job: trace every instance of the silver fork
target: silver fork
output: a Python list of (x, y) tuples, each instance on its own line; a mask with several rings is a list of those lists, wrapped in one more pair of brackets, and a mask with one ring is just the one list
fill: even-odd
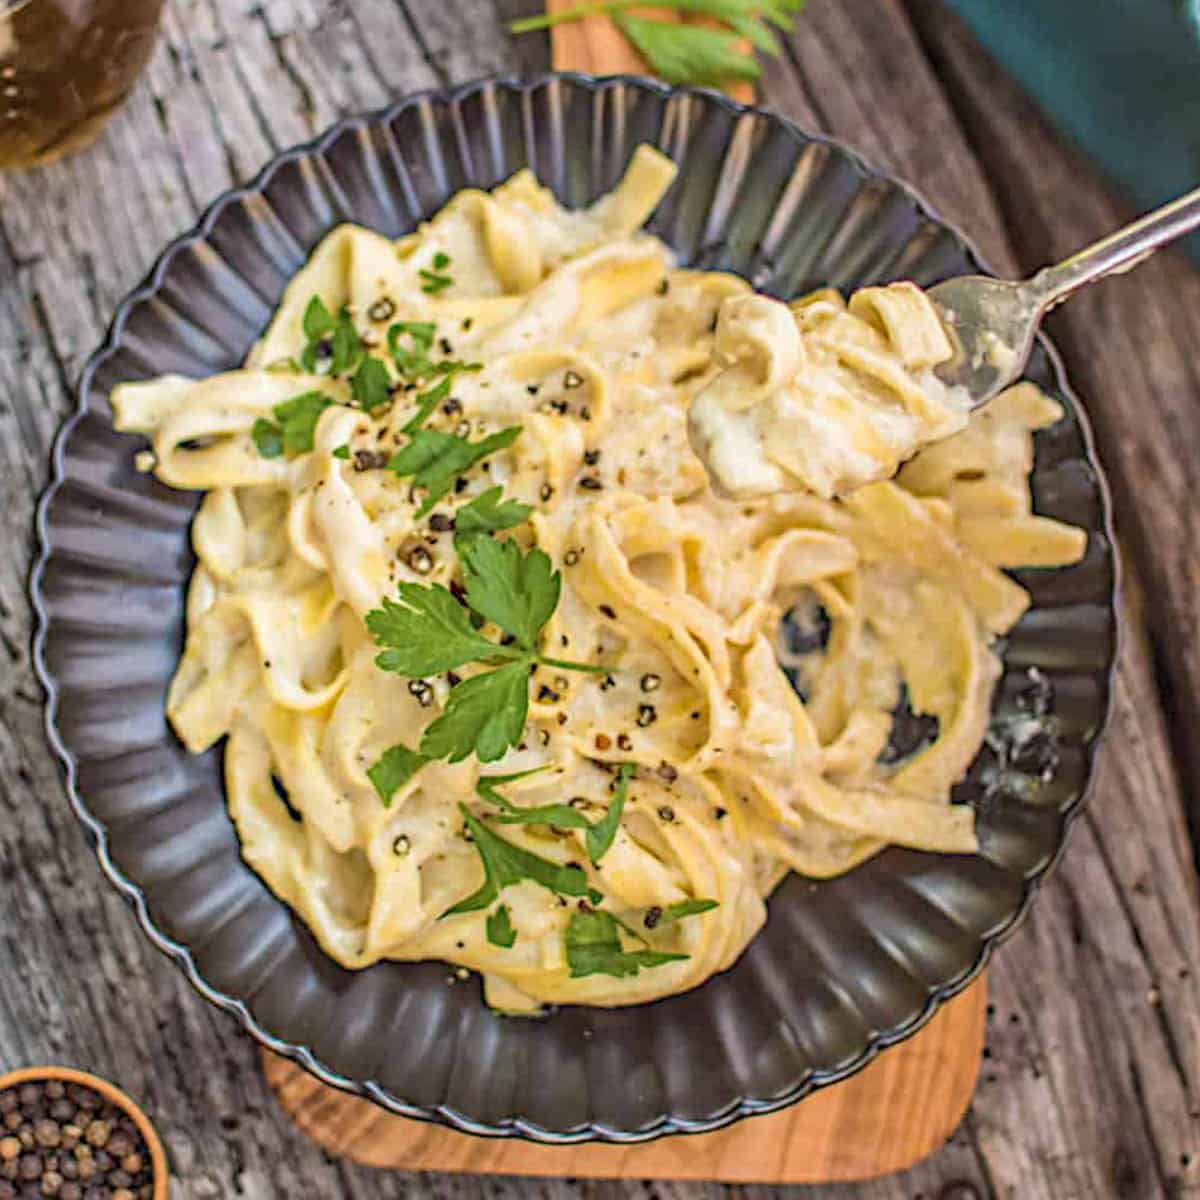
[(1030, 353), (1037, 328), (1045, 313), (1078, 290), (1106, 276), (1130, 270), (1164, 244), (1200, 227), (1200, 187), (1058, 263), (1044, 268), (1026, 280), (1011, 282), (983, 276), (961, 276), (937, 285), (927, 293), (936, 306), (955, 347), (955, 357), (936, 368), (936, 375), (947, 385), (963, 387), (971, 397), (972, 408), (980, 406), (1021, 376)]

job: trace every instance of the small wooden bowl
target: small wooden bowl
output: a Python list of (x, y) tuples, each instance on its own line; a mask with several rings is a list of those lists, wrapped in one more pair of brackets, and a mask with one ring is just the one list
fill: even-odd
[(149, 1153), (152, 1168), (153, 1200), (167, 1200), (169, 1171), (165, 1152), (160, 1137), (144, 1112), (130, 1097), (106, 1080), (87, 1072), (63, 1067), (46, 1066), (25, 1068), (0, 1075), (0, 1092), (27, 1083), (42, 1083), (56, 1081), (88, 1088), (119, 1109), (133, 1121)]

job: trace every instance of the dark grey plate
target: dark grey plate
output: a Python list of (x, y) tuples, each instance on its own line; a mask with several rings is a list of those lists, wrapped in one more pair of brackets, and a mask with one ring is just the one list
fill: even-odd
[[(316, 142), (281, 154), (250, 185), (221, 196), (194, 230), (169, 246), (145, 282), (119, 308), (107, 341), (85, 367), (76, 412), (55, 444), (52, 483), (37, 514), (42, 551), (31, 585), (40, 623), (35, 658), (47, 695), (47, 730), (106, 873), (134, 905), (143, 928), (209, 999), (235, 1013), (254, 1037), (330, 1082), (399, 1112), (477, 1133), (557, 1141), (637, 1141), (672, 1132), (707, 1130), (788, 1104), (859, 1069), (881, 1048), (910, 1035), (971, 979), (1024, 914), (1082, 801), (1108, 703), (1115, 639), (1113, 554), (1106, 492), (1085, 421), (1048, 343), (1038, 344), (1028, 375), (1067, 405), (1067, 419), (1036, 437), (1036, 508), (1089, 530), (1088, 556), (1072, 569), (1019, 573), (1035, 604), (1007, 641), (991, 741), (960, 790), (979, 810), (980, 856), (941, 857), (892, 848), (842, 878), (818, 884), (792, 877), (771, 901), (768, 925), (733, 969), (686, 995), (627, 1010), (562, 1009), (542, 1021), (505, 1020), (485, 1009), (476, 980), (449, 985), (444, 964), (380, 965), (356, 974), (337, 968), (243, 862), (223, 801), (219, 753), (190, 758), (166, 727), (162, 702), (183, 639), (184, 587), (193, 563), (187, 532), (198, 497), (171, 491), (132, 469), (138, 441), (112, 432), (107, 395), (115, 383), (173, 371), (204, 376), (237, 365), (268, 320), (286, 282), (332, 224), (352, 219), (396, 237), (465, 186), (489, 187), (527, 163), (572, 207), (611, 189), (636, 144), (654, 142), (681, 164), (680, 177), (650, 225), (690, 264), (735, 271), (782, 297), (825, 283), (844, 289), (903, 276), (924, 284), (980, 266), (969, 246), (906, 187), (879, 174), (848, 149), (709, 92), (677, 90), (639, 79), (597, 80), (577, 75), (482, 82), (405, 99), (382, 113), (344, 120)], [(1014, 713), (1047, 701), (1058, 721), (1058, 739), (1019, 747), (1006, 738)], [(1034, 699), (1027, 668), (1037, 667), (1049, 687)]]

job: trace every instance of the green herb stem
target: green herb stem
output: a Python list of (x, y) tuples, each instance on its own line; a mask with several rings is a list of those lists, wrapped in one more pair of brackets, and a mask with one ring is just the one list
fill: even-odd
[(536, 660), (539, 664), (563, 669), (596, 674), (613, 674), (612, 668), (601, 665), (576, 662), (538, 655)]

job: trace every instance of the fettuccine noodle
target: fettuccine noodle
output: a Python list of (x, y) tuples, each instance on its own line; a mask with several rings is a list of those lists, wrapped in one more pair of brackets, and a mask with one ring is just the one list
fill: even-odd
[[(205, 493), (192, 532), (198, 561), (187, 598), (187, 643), (166, 703), (172, 725), (195, 754), (224, 739), (228, 804), (247, 860), (339, 963), (357, 969), (381, 959), (439, 959), (483, 973), (490, 1003), (517, 1012), (547, 1003), (632, 1004), (691, 988), (734, 962), (766, 919), (765, 899), (790, 870), (818, 879), (847, 871), (888, 844), (959, 854), (977, 849), (972, 810), (949, 797), (981, 746), (1000, 665), (989, 644), (1026, 610), (1028, 594), (1000, 568), (1071, 563), (1084, 552), (1084, 533), (1031, 512), (1032, 432), (1060, 419), (1059, 405), (1023, 382), (971, 417), (923, 386), (942, 349), (912, 284), (868, 290), (849, 302), (828, 291), (785, 305), (759, 297), (735, 276), (676, 268), (665, 244), (638, 232), (674, 176), (670, 160), (642, 147), (617, 190), (585, 212), (568, 212), (525, 170), (491, 193), (463, 191), (419, 231), (396, 242), (352, 225), (331, 231), (287, 289), (275, 318), (242, 369), (199, 381), (173, 375), (115, 390), (116, 427), (148, 436), (159, 480)], [(366, 618), (404, 583), (461, 587), (452, 518), (492, 487), (533, 512), (495, 538), (544, 551), (562, 576), (561, 598), (541, 634), (541, 653), (600, 667), (596, 674), (541, 665), (531, 674), (525, 732), (500, 761), (427, 761), (385, 799), (368, 773), (397, 744), (414, 750), (472, 666), (415, 680), (381, 668)], [(516, 440), (466, 468), (426, 514), (423, 489), (388, 467), (424, 394), (387, 355), (390, 328), (432, 322), (431, 358), (481, 366), (452, 372), (425, 427), (474, 441), (518, 425)], [(715, 421), (754, 410), (758, 449), (779, 445), (781, 422), (804, 420), (805, 438), (761, 462), (766, 481), (715, 490), (689, 443), (688, 411), (699, 396), (708, 416), (700, 441), (740, 469)], [(509, 844), (586, 875), (587, 893), (568, 895), (529, 878), (507, 882), (487, 908), (448, 913), (486, 884), (482, 849), (466, 830), (462, 808)], [(357, 383), (329, 368), (327, 339), (316, 358), (306, 318), (314, 295), (329, 313), (346, 313), (366, 352), (387, 365), (387, 402), (366, 407)], [(505, 823), (477, 780), (542, 768), (499, 789), (515, 808), (569, 803), (587, 824)], [(887, 748), (900, 703), (937, 726), (933, 738), (901, 758)], [(581, 969), (578, 914), (619, 919), (597, 969)], [(310, 440), (290, 434), (277, 408), (316, 392)], [(627, 788), (612, 842), (594, 864), (587, 837)], [(856, 470), (880, 481), (832, 500)], [(805, 362), (817, 365), (820, 381), (804, 399)], [(938, 440), (889, 477), (916, 442)]]

